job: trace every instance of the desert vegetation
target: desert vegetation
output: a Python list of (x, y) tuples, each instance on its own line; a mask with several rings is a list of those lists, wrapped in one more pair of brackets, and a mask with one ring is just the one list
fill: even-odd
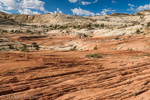
[(95, 53), (96, 54), (89, 54), (84, 57), (91, 58), (101, 58), (103, 57), (99, 54)]

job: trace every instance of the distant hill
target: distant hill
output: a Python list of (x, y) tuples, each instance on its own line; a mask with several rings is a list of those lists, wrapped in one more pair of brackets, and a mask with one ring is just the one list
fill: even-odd
[(1, 20), (5, 23), (4, 21), (5, 19), (7, 23), (8, 21), (6, 20), (10, 20), (10, 22), (22, 23), (26, 23), (39, 24), (58, 24), (62, 25), (60, 24), (73, 23), (89, 23), (93, 21), (89, 18), (87, 18), (79, 16), (72, 15), (60, 14), (53, 14), (47, 13), (49, 14), (32, 15), (16, 14), (10, 14), (2, 13), (1, 11), (0, 16)]
[(141, 16), (145, 16), (150, 14), (150, 10), (146, 10), (133, 14), (123, 14), (115, 13), (110, 15), (98, 16), (87, 16), (85, 17), (72, 15), (62, 14), (57, 14), (59, 13), (54, 14), (50, 13), (37, 15), (33, 15), (17, 14), (9, 14), (2, 12), (0, 12), (0, 25), (14, 25), (21, 24), (44, 25), (49, 25), (54, 24), (52, 25), (58, 24), (60, 25), (70, 23), (74, 23), (83, 24), (87, 23), (98, 24), (106, 24), (110, 25), (115, 24), (115, 25), (128, 24), (132, 24), (134, 22), (139, 22), (139, 23), (143, 22), (144, 19), (141, 18)]

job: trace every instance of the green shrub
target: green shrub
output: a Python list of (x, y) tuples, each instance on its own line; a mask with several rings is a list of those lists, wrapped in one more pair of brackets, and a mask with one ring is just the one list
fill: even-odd
[(9, 31), (5, 30), (2, 30), (3, 33), (7, 33)]
[(150, 26), (150, 22), (148, 22), (147, 24), (148, 28)]
[(128, 48), (127, 50), (132, 51), (133, 49), (132, 48)]
[(26, 30), (26, 33), (31, 33), (33, 31), (30, 30)]
[(119, 39), (118, 35), (116, 38), (115, 36), (115, 40), (119, 40)]
[(10, 49), (14, 49), (13, 45), (9, 44), (8, 45)]
[(96, 45), (94, 48), (94, 50), (97, 50), (98, 49)]
[(83, 37), (88, 37), (88, 35), (84, 34), (83, 33)]
[(140, 32), (139, 28), (137, 31), (136, 29), (136, 33), (139, 34)]
[(40, 46), (39, 48), (39, 44), (38, 46), (36, 42), (33, 42), (32, 44), (33, 48), (34, 46), (36, 50), (39, 50)]
[(96, 53), (94, 54), (90, 54), (85, 56), (85, 57), (90, 58), (101, 58), (103, 57)]
[(101, 27), (104, 27), (106, 25), (102, 24), (101, 23)]
[(74, 46), (74, 47), (69, 50), (75, 51), (73, 50), (77, 50), (77, 46)]
[(29, 52), (29, 51), (26, 45), (24, 45), (24, 46), (21, 50), (21, 52)]
[(131, 36), (128, 36), (128, 38), (131, 38)]
[(94, 24), (95, 27), (99, 27), (101, 25), (97, 24)]
[(14, 30), (9, 31), (13, 33), (14, 33)]
[(91, 24), (89, 24), (85, 27), (90, 28), (91, 28)]

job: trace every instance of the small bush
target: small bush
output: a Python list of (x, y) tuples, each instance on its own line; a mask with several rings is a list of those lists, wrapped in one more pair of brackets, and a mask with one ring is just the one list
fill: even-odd
[(83, 38), (84, 36), (85, 38), (89, 36), (85, 34), (83, 34)]
[(101, 25), (97, 24), (94, 24), (95, 27), (99, 27)]
[(14, 30), (9, 31), (12, 33), (14, 33)]
[(128, 38), (131, 38), (131, 36), (128, 36)]
[(98, 49), (96, 45), (94, 48), (94, 50), (97, 50)]
[(147, 23), (148, 28), (150, 25), (150, 21), (149, 23)]
[(72, 51), (77, 50), (77, 46), (74, 46), (74, 47), (70, 49)]
[(128, 48), (127, 50), (132, 51), (133, 49), (132, 48)]
[(31, 33), (33, 31), (30, 30), (26, 30), (26, 33)]
[(140, 32), (139, 28), (137, 31), (136, 29), (136, 33), (139, 34)]
[(90, 54), (85, 56), (85, 57), (90, 58), (101, 58), (103, 57), (96, 53), (94, 54)]
[(24, 46), (21, 50), (21, 52), (29, 52), (28, 48), (26, 47), (28, 46)]
[(14, 49), (13, 45), (9, 44), (8, 45), (10, 49)]
[(86, 25), (86, 28), (91, 28), (91, 26), (93, 25), (90, 24)]
[(3, 33), (7, 33), (9, 31), (5, 30), (2, 30)]
[(119, 40), (119, 37), (116, 37), (115, 40)]
[(101, 23), (101, 27), (104, 27), (106, 25), (102, 24)]
[(36, 42), (33, 42), (32, 44), (33, 48), (34, 46), (36, 50), (39, 50), (40, 46), (39, 48), (39, 44), (38, 46)]

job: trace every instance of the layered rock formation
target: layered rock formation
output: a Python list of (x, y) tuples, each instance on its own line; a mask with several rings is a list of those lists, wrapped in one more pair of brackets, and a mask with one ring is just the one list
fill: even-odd
[(144, 23), (144, 21), (148, 20), (149, 22), (150, 18), (148, 18), (150, 15), (150, 11), (148, 10), (137, 13), (128, 15), (129, 14), (117, 14), (117, 13), (109, 15), (101, 16), (82, 17), (78, 16), (62, 14), (57, 14), (59, 13), (53, 14), (50, 13), (38, 15), (26, 15), (10, 14), (2, 13), (1, 11), (0, 16), (1, 20), (3, 19), (18, 23), (34, 24), (38, 25), (37, 24), (41, 25), (42, 24), (48, 25), (53, 24), (61, 24), (59, 25), (70, 23), (81, 23), (79, 24), (88, 23), (94, 23), (103, 24), (101, 23), (108, 25), (118, 26), (123, 25), (130, 25), (140, 23)]

